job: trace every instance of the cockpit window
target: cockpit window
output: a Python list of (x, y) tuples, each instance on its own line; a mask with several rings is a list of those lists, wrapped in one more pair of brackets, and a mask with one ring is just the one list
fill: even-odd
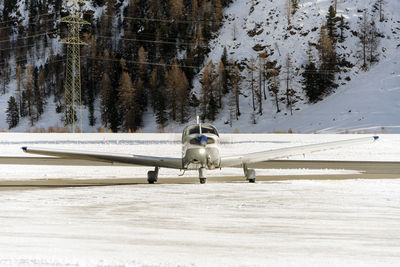
[[(186, 136), (194, 134), (200, 134), (200, 130), (199, 125), (193, 125), (188, 127), (184, 130), (184, 131), (183, 135)], [(201, 131), (204, 134), (213, 134), (219, 136), (218, 132), (217, 131), (213, 126), (205, 124), (202, 124)]]
[(199, 126), (196, 126), (190, 129), (189, 130), (189, 134), (199, 134), (200, 133)]

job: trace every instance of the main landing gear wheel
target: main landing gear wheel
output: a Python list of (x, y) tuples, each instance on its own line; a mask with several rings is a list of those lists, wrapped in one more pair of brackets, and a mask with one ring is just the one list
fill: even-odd
[(249, 169), (247, 166), (247, 164), (243, 164), (243, 168), (246, 179), (250, 182), (248, 183), (255, 183), (256, 179), (256, 174), (254, 169)]
[(158, 175), (159, 167), (156, 167), (154, 171), (148, 171), (148, 182), (149, 184), (153, 184), (158, 181)]
[(206, 182), (205, 171), (207, 170), (203, 167), (199, 169), (199, 176), (200, 184), (205, 184)]

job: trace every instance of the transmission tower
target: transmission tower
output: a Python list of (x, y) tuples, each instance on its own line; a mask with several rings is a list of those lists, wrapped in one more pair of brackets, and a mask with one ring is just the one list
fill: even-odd
[(68, 37), (59, 42), (67, 45), (67, 58), (65, 80), (64, 88), (65, 92), (64, 121), (65, 126), (69, 126), (71, 128), (71, 132), (75, 132), (76, 122), (78, 120), (77, 109), (79, 109), (79, 117), (80, 129), (82, 132), (82, 120), (81, 97), (81, 86), (80, 63), (80, 46), (87, 44), (80, 39), (80, 26), (83, 24), (90, 24), (90, 23), (80, 18), (79, 13), (79, 3), (85, 2), (82, 0), (63, 0), (67, 2), (72, 2), (72, 6), (70, 8), (70, 15), (62, 18), (60, 21), (68, 24)]

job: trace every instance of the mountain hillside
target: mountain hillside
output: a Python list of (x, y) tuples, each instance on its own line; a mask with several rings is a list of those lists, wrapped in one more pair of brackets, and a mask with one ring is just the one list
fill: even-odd
[[(217, 62), (226, 47), (229, 57), (243, 64), (240, 104), (242, 108), (240, 119), (233, 121), (232, 126), (226, 123), (229, 119), (229, 107), (227, 101), (224, 109), (217, 115), (216, 124), (223, 132), (231, 132), (236, 129), (240, 132), (299, 132), (344, 133), (377, 132), (396, 133), (400, 132), (400, 121), (398, 117), (400, 106), (400, 1), (386, 1), (383, 11), (383, 22), (379, 21), (379, 10), (375, 8), (377, 1), (367, 0), (338, 1), (337, 16), (343, 15), (350, 28), (344, 32), (345, 41), (337, 44), (337, 52), (349, 61), (351, 67), (346, 67), (336, 74), (337, 88), (323, 100), (311, 105), (306, 97), (301, 84), (303, 68), (308, 59), (309, 44), (317, 44), (321, 25), (325, 24), (327, 12), (332, 1), (326, 0), (322, 1), (299, 1), (299, 7), (291, 17), (290, 31), (285, 16), (285, 1), (236, 1), (224, 11), (226, 19), (218, 37), (212, 41), (208, 61)], [(270, 94), (264, 102), (264, 112), (262, 116), (256, 115), (256, 125), (254, 121), (249, 78), (249, 73), (246, 67), (252, 58), (256, 59), (260, 53), (256, 47), (265, 47), (270, 61), (275, 61), (284, 68), (287, 55), (291, 55), (292, 73), (291, 87), (296, 91), (297, 100), (294, 105), (292, 117), (285, 103), (280, 103), (281, 112), (277, 113), (274, 97)], [(366, 69), (362, 68), (361, 46), (356, 35), (364, 10), (375, 20), (380, 33), (378, 53), (379, 60), (373, 63)], [(281, 85), (280, 97), (285, 99), (286, 73), (280, 73)], [(318, 50), (312, 45), (313, 58), (318, 58)], [(198, 78), (195, 88), (202, 88)], [(259, 32), (253, 37), (252, 32)]]
[[(139, 130), (145, 132), (178, 132), (198, 115), (204, 120), (213, 123), (223, 132), (400, 132), (398, 116), (400, 95), (399, 53), (400, 49), (400, 3), (396, 0), (353, 0), (333, 1), (329, 0), (245, 1), (190, 1), (170, 0), (157, 4), (132, 0), (86, 1), (82, 9), (84, 16), (93, 25), (82, 28), (82, 38), (90, 44), (82, 49), (83, 130), (87, 132), (96, 131), (103, 126), (114, 131)], [(62, 107), (65, 49), (58, 41), (67, 35), (65, 27), (58, 22), (59, 18), (68, 14), (68, 8), (59, 1), (20, 1), (0, 2), (1, 18), (1, 81), (3, 92), (0, 96), (0, 129), (10, 128), (7, 122), (10, 97), (15, 97), (18, 103), (19, 86), (26, 90), (29, 73), (29, 65), (33, 66), (31, 72), (38, 77), (32, 80), (33, 88), (46, 91), (46, 100), (34, 106), (44, 108), (40, 115), (21, 117), (12, 131), (22, 131), (53, 127), (64, 127)], [(365, 46), (367, 52), (363, 54), (361, 27), (364, 21), (374, 25), (374, 42)], [(324, 84), (315, 86), (320, 92), (311, 98), (304, 80), (307, 73)], [(181, 12), (174, 12), (174, 5), (183, 7)], [(309, 71), (310, 61), (315, 65), (315, 70)], [(36, 20), (39, 28), (31, 29)], [(46, 13), (52, 18), (43, 19)], [(332, 11), (336, 1), (336, 12)], [(22, 65), (20, 73), (17, 65)]]

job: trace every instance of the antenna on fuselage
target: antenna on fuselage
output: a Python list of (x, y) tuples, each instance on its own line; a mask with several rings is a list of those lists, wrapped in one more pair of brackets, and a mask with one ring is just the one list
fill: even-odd
[(197, 123), (199, 126), (199, 134), (202, 134), (202, 129), (201, 125), (200, 118), (198, 115), (196, 118), (197, 119)]

